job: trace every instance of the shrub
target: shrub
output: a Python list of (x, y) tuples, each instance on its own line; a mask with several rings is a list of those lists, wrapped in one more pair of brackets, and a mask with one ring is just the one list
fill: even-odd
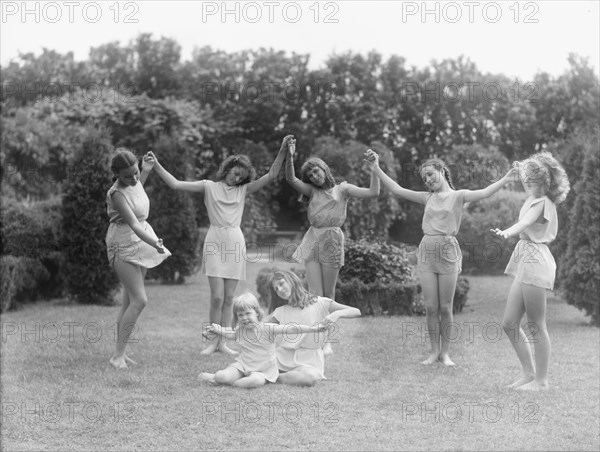
[(402, 284), (393, 282), (385, 284), (377, 282), (366, 284), (355, 277), (350, 280), (339, 283), (336, 292), (336, 299), (342, 303), (358, 308), (363, 315), (372, 315), (376, 316), (381, 315), (421, 315), (425, 311), (420, 308), (420, 301), (418, 295), (420, 287), (414, 283)]
[(569, 196), (574, 196), (575, 200), (571, 211), (569, 233), (566, 252), (557, 257), (560, 263), (559, 278), (561, 282), (561, 289), (567, 302), (584, 311), (591, 319), (594, 325), (600, 326), (600, 301), (597, 296), (600, 291), (600, 265), (598, 258), (600, 251), (600, 213), (598, 209), (600, 205), (600, 187), (597, 182), (600, 175), (600, 160), (596, 149), (588, 148), (585, 154), (583, 166), (583, 173)]
[[(186, 276), (190, 276), (197, 267), (201, 255), (196, 252), (199, 240), (199, 233), (196, 221), (196, 214), (194, 204), (189, 193), (171, 189), (156, 175), (151, 174), (146, 184), (147, 190), (151, 203), (149, 221), (158, 236), (163, 239), (166, 247), (172, 252), (172, 256), (158, 266), (148, 271), (148, 278), (158, 278), (167, 283), (183, 283)], [(185, 180), (185, 174), (188, 158), (185, 146), (181, 145), (174, 137), (162, 137), (156, 142), (155, 149), (157, 158), (166, 165), (174, 176), (181, 180)]]
[(347, 240), (345, 246), (345, 264), (340, 271), (339, 276), (340, 281), (349, 281), (354, 278), (367, 283), (376, 282), (380, 284), (386, 284), (393, 282), (404, 284), (415, 282), (414, 274), (408, 260), (408, 254), (405, 249), (391, 244), (382, 242), (372, 243), (363, 238), (355, 241)]
[[(10, 272), (16, 272), (15, 277), (18, 278), (18, 273), (24, 269), (31, 274), (27, 277), (27, 290), (18, 289), (20, 295), (16, 297), (20, 301), (31, 301), (41, 298), (57, 297), (63, 295), (64, 289), (64, 280), (63, 271), (64, 261), (61, 249), (61, 234), (60, 230), (62, 222), (60, 198), (55, 198), (27, 206), (21, 203), (13, 202), (3, 206), (2, 211), (2, 241), (0, 253), (3, 257), (22, 258), (19, 265), (9, 264), (15, 269)], [(41, 265), (45, 271), (36, 270)], [(9, 258), (6, 265), (11, 262)]]
[(112, 183), (112, 175), (110, 169), (110, 161), (112, 149), (108, 132), (103, 128), (88, 126), (82, 147), (76, 151), (72, 161), (73, 173), (64, 187), (63, 208), (63, 239), (65, 255), (65, 276), (68, 290), (77, 302), (95, 304), (114, 304), (113, 296), (118, 284), (117, 276), (108, 263), (105, 240), (108, 223), (106, 212), (106, 193)]
[(39, 259), (21, 256), (4, 255), (1, 257), (0, 274), (0, 312), (5, 312), (15, 307), (17, 301), (32, 300), (36, 298), (39, 294), (36, 287), (50, 279), (50, 274), (46, 268)]

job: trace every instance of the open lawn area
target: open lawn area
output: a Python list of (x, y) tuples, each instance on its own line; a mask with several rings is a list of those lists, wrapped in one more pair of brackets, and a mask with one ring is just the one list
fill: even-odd
[[(542, 393), (524, 393), (504, 388), (519, 376), (520, 367), (512, 347), (499, 327), (511, 278), (507, 277), (469, 277), (471, 288), (466, 308), (456, 317), (455, 340), (450, 351), (457, 368), (446, 368), (442, 365), (423, 366), (429, 347), (423, 317), (366, 317), (354, 320), (341, 320), (331, 356), (326, 357), (326, 380), (312, 388), (297, 388), (276, 384), (249, 391), (213, 385), (197, 380), (198, 372), (224, 369), (232, 358), (219, 354), (201, 358), (201, 325), (208, 320), (209, 290), (206, 278), (198, 274), (184, 285), (170, 286), (147, 283), (149, 302), (127, 352), (139, 364), (118, 372), (107, 363), (114, 347), (117, 307), (71, 305), (60, 300), (30, 305), (2, 316), (1, 382), (2, 410), (2, 450), (456, 450), (600, 450), (599, 329), (590, 326), (580, 311), (551, 295), (548, 304), (548, 324), (553, 347), (550, 372), (550, 390)], [(249, 264), (247, 282), (239, 287), (255, 290), (255, 275), (264, 264)]]

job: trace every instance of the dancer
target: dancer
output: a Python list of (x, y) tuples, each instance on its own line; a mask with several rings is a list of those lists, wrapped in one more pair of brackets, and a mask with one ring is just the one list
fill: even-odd
[[(504, 231), (497, 228), (490, 230), (503, 239), (518, 235), (520, 239), (504, 272), (515, 277), (508, 295), (503, 321), (503, 327), (513, 346), (522, 366), (522, 376), (508, 387), (520, 390), (530, 390), (535, 391), (548, 389), (548, 372), (551, 348), (546, 322), (546, 292), (553, 289), (556, 269), (555, 261), (547, 245), (555, 239), (558, 229), (558, 219), (555, 205), (564, 201), (570, 189), (566, 173), (558, 161), (549, 152), (542, 152), (533, 155), (518, 166), (520, 177), (528, 197), (520, 211), (518, 222)], [(528, 324), (535, 351), (535, 364), (530, 347), (520, 323), (524, 313), (527, 314)]]
[(106, 195), (107, 211), (110, 222), (106, 237), (108, 260), (124, 287), (122, 305), (117, 318), (117, 340), (114, 353), (108, 362), (117, 369), (128, 368), (127, 363), (136, 364), (126, 354), (125, 350), (129, 338), (136, 326), (137, 319), (147, 303), (144, 281), (147, 269), (157, 266), (171, 254), (163, 245), (163, 241), (157, 237), (151, 226), (146, 222), (149, 212), (149, 199), (143, 187), (147, 177), (153, 166), (153, 162), (148, 153), (143, 159), (141, 175), (138, 166), (138, 160), (132, 152), (124, 148), (119, 148), (111, 161), (111, 169), (116, 179)]
[[(277, 156), (268, 173), (255, 181), (256, 173), (249, 158), (244, 155), (234, 155), (227, 158), (222, 164), (216, 177), (217, 181), (203, 180), (190, 182), (178, 180), (163, 168), (154, 154), (149, 153), (154, 160), (155, 172), (173, 189), (194, 192), (204, 194), (204, 201), (208, 212), (210, 227), (204, 242), (202, 261), (202, 272), (208, 277), (210, 289), (210, 301), (209, 322), (229, 327), (232, 317), (232, 298), (239, 281), (246, 279), (245, 240), (240, 227), (246, 195), (258, 191), (276, 178), (283, 164), (286, 149), (293, 136), (288, 134), (283, 140)], [(208, 355), (218, 350), (225, 353), (236, 355), (220, 337), (216, 337), (201, 351), (201, 355)]]
[(422, 364), (431, 364), (439, 360), (447, 366), (455, 366), (449, 355), (449, 338), (444, 334), (453, 323), (453, 301), (457, 280), (462, 268), (462, 252), (455, 236), (459, 229), (465, 203), (479, 200), (489, 197), (510, 181), (516, 170), (512, 167), (506, 175), (496, 182), (483, 189), (477, 190), (455, 190), (448, 167), (439, 159), (428, 159), (420, 168), (420, 174), (429, 191), (415, 191), (403, 188), (384, 173), (379, 166), (379, 156), (369, 149), (366, 161), (385, 186), (396, 196), (425, 205), (422, 227), (424, 235), (419, 246), (417, 259), (420, 281), (426, 306), (426, 322), (431, 345), (431, 354)]
[(264, 316), (257, 299), (253, 294), (246, 292), (233, 299), (233, 307), (234, 317), (232, 329), (227, 329), (215, 324), (207, 327), (208, 335), (216, 335), (236, 340), (241, 345), (241, 351), (235, 362), (224, 369), (215, 373), (202, 373), (198, 376), (206, 381), (246, 388), (255, 388), (263, 385), (267, 382), (275, 383), (279, 375), (276, 357), (275, 336), (283, 335), (283, 342), (289, 341), (293, 343), (298, 342), (298, 334), (307, 333), (317, 333), (326, 330), (324, 323), (307, 326), (295, 324), (277, 325), (278, 324), (261, 323)]
[[(312, 325), (316, 323), (321, 323), (328, 329), (341, 318), (353, 318), (360, 317), (361, 313), (359, 309), (341, 304), (330, 299), (309, 293), (304, 287), (299, 277), (292, 272), (286, 271), (275, 271), (270, 281), (271, 295), (271, 312), (265, 321), (281, 324), (296, 323), (303, 325)], [(312, 386), (324, 378), (324, 361), (323, 344), (329, 335), (321, 334), (317, 337), (306, 335), (295, 341), (283, 341), (276, 348), (277, 363), (280, 373), (278, 381), (287, 384), (301, 386)]]
[[(311, 157), (301, 167), (301, 180), (295, 176), (293, 158), (295, 151), (295, 139), (288, 148), (286, 167), (286, 181), (301, 194), (300, 201), (308, 205), (308, 215), (310, 227), (291, 259), (297, 262), (305, 261), (306, 277), (310, 293), (335, 300), (335, 290), (339, 272), (344, 263), (344, 235), (341, 228), (346, 218), (346, 209), (348, 201), (351, 197), (362, 199), (377, 197), (380, 191), (379, 178), (371, 171), (370, 188), (361, 188), (346, 182), (337, 184), (328, 165), (321, 158)], [(325, 354), (331, 353), (330, 343), (325, 343)]]

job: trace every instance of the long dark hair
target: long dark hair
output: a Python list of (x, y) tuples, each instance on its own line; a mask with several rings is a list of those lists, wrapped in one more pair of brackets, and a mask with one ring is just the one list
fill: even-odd
[(443, 174), (449, 186), (454, 190), (455, 190), (452, 180), (451, 174), (449, 169), (445, 163), (441, 159), (435, 158), (431, 158), (421, 165), (420, 170), (420, 175), (424, 167), (428, 166), (432, 166)]
[(217, 182), (223, 180), (229, 171), (237, 166), (241, 168), (246, 170), (248, 176), (237, 185), (243, 185), (253, 181), (256, 177), (256, 171), (252, 164), (250, 159), (245, 155), (233, 155), (228, 157), (223, 161), (219, 170), (216, 175)]
[[(336, 184), (335, 179), (328, 165), (321, 159), (317, 157), (311, 157), (303, 164), (300, 171), (301, 175), (301, 180), (306, 183), (310, 184), (314, 186), (318, 189), (328, 189), (333, 188)], [(308, 174), (315, 166), (321, 169), (325, 174), (325, 183), (321, 186), (315, 186), (309, 178)], [(299, 201), (305, 204), (309, 202), (309, 198), (302, 193), (299, 197)]]

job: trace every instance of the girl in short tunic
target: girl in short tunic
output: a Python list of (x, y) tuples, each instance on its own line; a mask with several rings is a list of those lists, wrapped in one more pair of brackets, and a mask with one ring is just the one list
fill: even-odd
[(149, 200), (142, 186), (153, 166), (152, 160), (147, 154), (144, 158), (140, 175), (136, 156), (132, 152), (120, 147), (111, 161), (111, 169), (116, 179), (106, 196), (107, 212), (110, 222), (106, 237), (107, 253), (109, 262), (117, 274), (124, 287), (122, 305), (117, 318), (117, 340), (114, 353), (108, 362), (117, 369), (128, 368), (127, 363), (134, 363), (125, 353), (127, 342), (136, 325), (137, 319), (147, 303), (144, 282), (147, 269), (157, 266), (171, 254), (163, 245), (162, 240), (158, 238), (150, 225), (146, 222), (149, 212)]
[[(271, 299), (271, 312), (266, 321), (284, 325), (292, 322), (309, 325), (318, 322), (323, 324), (327, 329), (341, 318), (353, 318), (360, 317), (361, 313), (359, 309), (338, 303), (328, 298), (313, 295), (306, 290), (297, 275), (288, 271), (275, 271), (270, 281)], [(323, 344), (327, 339), (327, 334), (316, 335), (312, 334), (299, 336), (295, 338), (288, 337), (277, 346), (276, 351), (277, 363), (280, 373), (278, 381), (286, 384), (302, 386), (311, 386), (325, 378), (324, 372)]]
[(276, 357), (275, 336), (283, 336), (283, 344), (290, 340), (295, 342), (299, 335), (305, 333), (317, 334), (325, 329), (324, 323), (307, 326), (298, 323), (283, 325), (268, 323), (262, 323), (263, 314), (258, 301), (253, 294), (246, 292), (234, 299), (233, 304), (234, 319), (233, 324), (233, 329), (227, 329), (215, 324), (207, 328), (207, 335), (212, 334), (233, 339), (240, 344), (240, 352), (235, 362), (230, 365), (225, 369), (214, 373), (200, 373), (199, 378), (207, 381), (247, 388), (253, 388), (261, 386), (267, 382), (275, 383), (279, 375)]
[(420, 174), (429, 192), (414, 191), (403, 188), (383, 172), (379, 166), (379, 157), (374, 151), (367, 151), (367, 160), (375, 173), (395, 196), (425, 205), (425, 210), (422, 225), (424, 235), (419, 246), (418, 255), (418, 270), (426, 308), (426, 322), (431, 345), (431, 354), (421, 363), (430, 364), (439, 361), (448, 366), (455, 366), (449, 355), (449, 338), (443, 332), (449, 331), (453, 321), (453, 301), (458, 275), (462, 269), (462, 254), (455, 236), (460, 226), (464, 204), (486, 198), (492, 195), (509, 182), (516, 171), (513, 167), (503, 178), (482, 190), (455, 190), (453, 185), (448, 167), (440, 159), (430, 159), (420, 166)]
[[(377, 197), (380, 191), (379, 179), (372, 173), (370, 188), (361, 188), (346, 182), (336, 183), (329, 167), (323, 160), (313, 157), (307, 160), (301, 168), (301, 180), (295, 177), (293, 159), (295, 148), (295, 142), (289, 147), (286, 165), (286, 181), (301, 194), (300, 198), (301, 202), (308, 202), (308, 216), (310, 227), (292, 257), (293, 261), (305, 263), (307, 281), (309, 290), (312, 294), (332, 299), (335, 299), (335, 289), (339, 272), (344, 263), (344, 235), (341, 227), (345, 221), (347, 204), (350, 198), (365, 199)], [(325, 353), (331, 353), (330, 343), (325, 343)]]
[[(518, 165), (520, 177), (528, 196), (519, 214), (519, 222), (505, 230), (491, 229), (495, 234), (505, 239), (516, 235), (520, 238), (504, 272), (515, 277), (509, 293), (503, 320), (503, 326), (522, 365), (522, 376), (508, 387), (520, 390), (544, 390), (548, 388), (548, 371), (551, 347), (546, 324), (546, 290), (553, 290), (556, 268), (555, 261), (547, 245), (556, 238), (558, 227), (558, 219), (555, 205), (565, 200), (570, 188), (566, 173), (558, 161), (549, 152), (540, 152)], [(527, 315), (528, 323), (535, 349), (535, 362), (525, 333), (519, 324), (525, 312)]]
[[(173, 189), (203, 193), (210, 223), (210, 227), (204, 242), (202, 261), (202, 272), (208, 277), (210, 289), (210, 306), (209, 317), (210, 323), (229, 325), (232, 317), (232, 298), (239, 281), (246, 279), (245, 240), (240, 227), (246, 195), (258, 191), (276, 178), (283, 164), (286, 149), (293, 136), (288, 134), (283, 140), (277, 156), (268, 173), (254, 181), (256, 173), (248, 157), (243, 155), (230, 156), (224, 161), (217, 175), (217, 182), (202, 180), (193, 182), (179, 181), (162, 167), (154, 154), (150, 153), (155, 163), (155, 170), (164, 181)], [(201, 352), (202, 355), (208, 355), (218, 350), (229, 354), (236, 355), (220, 337), (214, 337)]]

